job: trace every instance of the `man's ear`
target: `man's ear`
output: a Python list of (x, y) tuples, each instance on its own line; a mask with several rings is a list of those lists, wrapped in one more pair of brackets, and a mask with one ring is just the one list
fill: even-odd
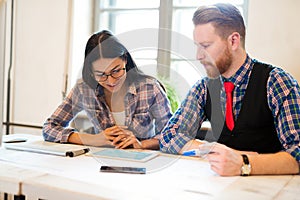
[(232, 49), (232, 50), (236, 50), (240, 45), (240, 34), (238, 32), (234, 32), (229, 36), (228, 37), (228, 42)]

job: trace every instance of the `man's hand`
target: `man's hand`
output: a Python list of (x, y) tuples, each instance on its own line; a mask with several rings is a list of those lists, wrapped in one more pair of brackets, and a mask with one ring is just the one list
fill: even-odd
[(203, 152), (208, 152), (205, 156), (209, 162), (211, 166), (211, 169), (221, 176), (231, 176), (240, 175), (241, 171), (241, 167), (243, 163), (242, 156), (238, 152), (233, 149), (226, 146), (225, 145), (213, 142), (214, 143), (205, 143), (201, 145), (199, 145), (199, 150)]

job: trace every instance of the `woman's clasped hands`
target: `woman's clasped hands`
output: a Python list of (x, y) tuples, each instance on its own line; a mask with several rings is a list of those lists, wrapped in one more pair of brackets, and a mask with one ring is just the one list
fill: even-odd
[(132, 147), (130, 148), (140, 149), (142, 148), (142, 144), (135, 136), (132, 131), (128, 130), (128, 127), (126, 126), (113, 126), (109, 128), (108, 128), (103, 131), (103, 133), (107, 140), (111, 141), (112, 145), (116, 147), (114, 148), (122, 149)]

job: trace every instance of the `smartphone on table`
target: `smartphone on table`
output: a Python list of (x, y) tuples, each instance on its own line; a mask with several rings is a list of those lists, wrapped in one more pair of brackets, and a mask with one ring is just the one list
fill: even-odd
[(112, 166), (101, 166), (100, 171), (102, 172), (106, 172), (123, 173), (140, 174), (146, 174), (146, 168), (138, 167), (128, 167)]

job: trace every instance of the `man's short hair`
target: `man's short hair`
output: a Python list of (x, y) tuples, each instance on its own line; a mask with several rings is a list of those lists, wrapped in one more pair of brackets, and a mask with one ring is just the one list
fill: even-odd
[(216, 31), (216, 32), (221, 38), (225, 39), (234, 32), (238, 32), (239, 33), (241, 37), (241, 41), (243, 46), (245, 45), (245, 36), (246, 34), (244, 21), (242, 16), (239, 10), (234, 6), (230, 4), (226, 4), (218, 3), (220, 4), (216, 4), (209, 6), (202, 6), (197, 9), (194, 14), (193, 18), (193, 22), (195, 26), (205, 24), (211, 23), (214, 27)]

